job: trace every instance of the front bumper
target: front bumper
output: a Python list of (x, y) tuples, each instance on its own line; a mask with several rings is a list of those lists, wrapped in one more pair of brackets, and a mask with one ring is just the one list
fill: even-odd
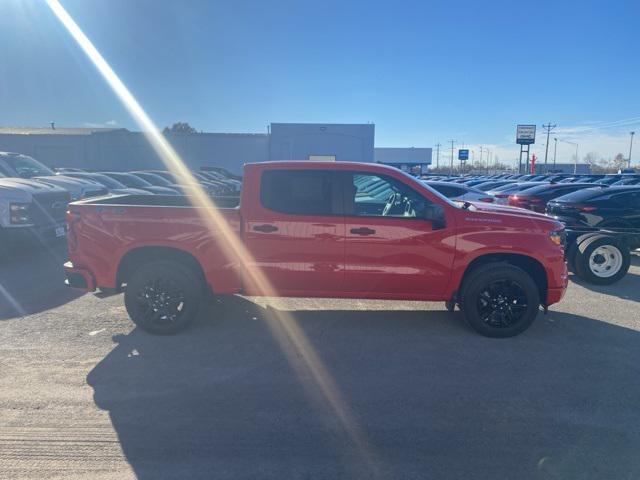
[(559, 282), (555, 285), (561, 285), (555, 287), (547, 288), (546, 303), (546, 307), (551, 305), (559, 302), (564, 296), (566, 292), (568, 285), (568, 275), (567, 264), (563, 260), (561, 270), (559, 273)]
[(2, 228), (2, 234), (3, 240), (9, 243), (34, 242), (34, 241), (45, 242), (65, 240), (67, 232), (66, 222), (61, 222), (44, 225), (16, 226)]
[(96, 283), (91, 272), (85, 269), (75, 267), (71, 261), (64, 263), (65, 279), (65, 284), (69, 287), (89, 292), (92, 292), (96, 290)]
[(548, 289), (547, 294), (547, 301), (546, 305), (549, 306), (553, 304), (558, 303), (564, 296), (566, 292), (566, 287), (564, 288), (552, 288)]

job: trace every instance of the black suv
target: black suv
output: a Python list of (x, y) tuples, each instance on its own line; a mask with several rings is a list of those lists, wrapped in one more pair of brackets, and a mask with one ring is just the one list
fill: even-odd
[(589, 188), (562, 196), (548, 202), (546, 209), (546, 214), (564, 223), (570, 228), (576, 230), (618, 229), (631, 233), (637, 233), (634, 243), (638, 243), (635, 248), (640, 247), (640, 186), (612, 186), (606, 189), (598, 188)]

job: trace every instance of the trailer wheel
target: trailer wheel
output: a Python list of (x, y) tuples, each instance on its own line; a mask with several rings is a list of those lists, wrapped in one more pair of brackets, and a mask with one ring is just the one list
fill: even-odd
[(628, 247), (611, 236), (603, 235), (597, 235), (586, 239), (581, 243), (578, 246), (575, 258), (575, 266), (577, 275), (586, 281), (590, 283), (601, 285), (613, 284), (625, 276), (630, 266), (630, 253)]
[(533, 278), (523, 270), (515, 266), (501, 263), (483, 265), (473, 270), (464, 281), (461, 299), (461, 309), (467, 322), (475, 330), (486, 337), (502, 338), (511, 337), (519, 334), (526, 330), (533, 322), (538, 314), (540, 302), (539, 289)]
[(196, 317), (202, 301), (202, 282), (194, 272), (178, 262), (166, 261), (155, 261), (143, 265), (132, 274), (126, 286), (124, 298), (127, 311), (132, 321), (138, 326), (149, 333), (158, 334), (174, 334), (186, 328)]

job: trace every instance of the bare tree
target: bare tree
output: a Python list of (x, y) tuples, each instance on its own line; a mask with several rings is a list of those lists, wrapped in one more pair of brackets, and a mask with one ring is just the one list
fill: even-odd
[(613, 162), (613, 167), (616, 171), (620, 169), (624, 169), (626, 167), (627, 161), (626, 159), (622, 153), (619, 153), (614, 157)]

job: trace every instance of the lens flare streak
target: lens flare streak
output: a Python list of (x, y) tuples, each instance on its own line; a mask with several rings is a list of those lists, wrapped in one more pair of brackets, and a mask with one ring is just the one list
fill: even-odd
[[(175, 175), (183, 179), (194, 191), (191, 202), (197, 209), (205, 226), (210, 230), (221, 233), (222, 239), (219, 244), (227, 258), (237, 260), (239, 268), (243, 271), (245, 284), (251, 285), (253, 291), (259, 292), (263, 295), (277, 297), (277, 293), (256, 263), (242, 241), (217, 210), (215, 204), (135, 98), (88, 38), (63, 7), (58, 0), (47, 0), (47, 4), (97, 69), (145, 134), (148, 140), (168, 169)], [(312, 345), (291, 314), (281, 309), (269, 309), (267, 324), (282, 350), (296, 372), (302, 384), (312, 398), (319, 394), (325, 405), (335, 416), (355, 447), (365, 465), (369, 468), (372, 476), (377, 476), (379, 469), (371, 448), (368, 444), (362, 431), (354, 420), (353, 414), (345, 401), (332, 377)], [(312, 384), (308, 384), (306, 378), (312, 378)]]

